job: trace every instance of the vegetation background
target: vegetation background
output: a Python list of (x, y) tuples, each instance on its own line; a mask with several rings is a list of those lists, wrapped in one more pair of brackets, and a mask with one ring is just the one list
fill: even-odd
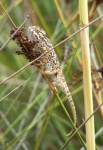
[[(40, 150), (56, 150), (61, 148), (68, 139), (63, 133), (69, 133), (72, 127), (67, 118), (56, 98), (52, 93), (48, 85), (39, 72), (35, 66), (29, 66), (8, 80), (4, 83), (0, 85), (0, 144), (0, 149), (17, 150), (33, 150), (39, 142), (40, 136), (41, 140), (39, 147)], [(25, 32), (25, 36), (28, 35), (28, 27), (34, 25), (39, 26), (45, 30), (52, 43), (54, 46), (60, 42), (65, 38), (70, 35), (76, 32), (79, 28), (79, 19), (78, 15), (75, 20), (74, 18), (78, 12), (78, 0), (11, 0), (1, 0), (1, 4), (2, 4), (6, 11), (10, 16), (16, 26), (19, 27), (25, 19), (28, 13), (34, 12), (23, 26), (26, 28)], [(80, 40), (80, 36), (78, 33), (69, 40), (57, 47), (55, 49), (61, 64), (63, 71), (74, 101), (77, 113), (77, 127), (82, 123), (85, 118), (84, 109), (83, 83), (82, 78), (82, 58)], [(90, 27), (90, 45), (92, 68), (93, 91), (94, 105), (94, 110), (102, 101), (102, 78), (98, 72), (95, 72), (95, 69), (98, 69), (102, 63), (103, 59), (103, 18), (94, 23)], [(1, 82), (14, 73), (20, 69), (28, 63), (27, 59), (23, 55), (18, 56), (15, 52), (20, 49), (20, 48), (15, 41), (11, 40), (0, 52), (0, 80)], [(0, 48), (9, 39), (10, 35), (10, 31), (14, 26), (8, 18), (1, 6), (0, 8)], [(96, 144), (99, 150), (103, 150), (103, 109), (101, 109), (94, 114), (95, 134)], [(76, 135), (75, 135), (66, 147), (65, 149), (73, 150), (82, 148), (82, 146)], [(63, 101), (65, 106), (71, 117), (72, 117), (71, 109), (64, 94), (59, 89), (59, 96)], [(95, 19), (99, 16), (103, 14), (103, 4), (100, 4), (93, 14), (91, 21)], [(80, 129), (80, 133), (85, 141), (85, 125)], [(89, 4), (89, 10), (93, 7)], [(44, 128), (44, 133), (41, 135)], [(45, 126), (46, 122), (48, 124)]]

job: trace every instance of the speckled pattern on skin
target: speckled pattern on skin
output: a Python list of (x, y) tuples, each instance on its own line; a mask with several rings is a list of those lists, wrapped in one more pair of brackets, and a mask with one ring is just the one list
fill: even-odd
[(49, 39), (47, 38), (46, 33), (44, 30), (37, 26), (30, 26), (28, 30), (31, 37), (34, 42), (35, 42), (38, 52), (42, 52), (40, 53), (42, 54), (50, 50), (51, 48), (52, 50), (48, 53), (45, 54), (47, 55), (42, 56), (39, 60), (40, 63), (36, 64), (37, 65), (41, 67), (41, 68), (50, 79), (55, 88), (58, 86), (66, 95), (68, 99), (72, 109), (74, 119), (74, 123), (76, 126), (76, 113), (75, 106), (73, 101), (68, 87), (66, 81), (62, 72), (58, 58), (53, 48), (53, 46)]

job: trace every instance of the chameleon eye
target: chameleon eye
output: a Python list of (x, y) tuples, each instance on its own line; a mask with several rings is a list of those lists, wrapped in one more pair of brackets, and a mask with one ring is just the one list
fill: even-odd
[(39, 29), (35, 30), (37, 31), (37, 33), (41, 34), (40, 33), (44, 35), (46, 35), (46, 33), (43, 29), (37, 30)]
[(41, 34), (46, 35), (46, 32), (44, 30), (37, 26), (35, 26), (35, 28), (38, 33), (43, 33)]
[(46, 32), (42, 29), (39, 31), (44, 35), (46, 35)]

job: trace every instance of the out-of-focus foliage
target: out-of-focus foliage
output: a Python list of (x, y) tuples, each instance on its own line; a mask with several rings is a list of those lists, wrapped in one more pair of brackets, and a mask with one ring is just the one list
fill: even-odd
[[(46, 120), (53, 105), (53, 103), (56, 99), (52, 94), (49, 87), (35, 66), (30, 66), (25, 69), (1, 85), (0, 86), (0, 117), (1, 115), (0, 124), (0, 149), (6, 149), (11, 143), (11, 149), (20, 150), (34, 150), (39, 138), (39, 134), (45, 124)], [(74, 15), (75, 17), (78, 12), (78, 0), (71, 1), (63, 0), (15, 0), (5, 0), (0, 1), (16, 26), (19, 27), (24, 20), (28, 14), (33, 13), (27, 21), (22, 27), (26, 27), (25, 36), (29, 36), (28, 33), (28, 27), (35, 25), (39, 26), (45, 30), (52, 43), (54, 46), (60, 42), (66, 37), (70, 35), (79, 30), (79, 18), (78, 14), (76, 18), (73, 22)], [(84, 98), (83, 93), (82, 70), (82, 57), (80, 45), (80, 40), (79, 33), (69, 40), (57, 47), (55, 49), (61, 63), (65, 77), (73, 97), (73, 98), (77, 112), (77, 127), (81, 124), (85, 118), (84, 111)], [(39, 150), (56, 150), (61, 148), (66, 141), (67, 141), (68, 137), (65, 137), (64, 133), (68, 133), (72, 128), (61, 107), (57, 102), (50, 118), (46, 127), (40, 146)], [(18, 56), (15, 52), (20, 49), (20, 48), (15, 41), (11, 40), (0, 52), (0, 81), (2, 81), (18, 70), (24, 66), (28, 63), (27, 59), (23, 56)], [(102, 54), (103, 56), (103, 20), (101, 19), (96, 22), (90, 26), (90, 40), (91, 62), (93, 70), (98, 69), (102, 63), (103, 59)], [(9, 39), (10, 35), (10, 31), (14, 26), (5, 14), (1, 6), (0, 8), (0, 48)], [(97, 72), (93, 72), (93, 83), (94, 105), (94, 110), (102, 101), (102, 83), (101, 76)], [(99, 149), (103, 149), (103, 121), (103, 114), (101, 114), (103, 111), (102, 109), (94, 114), (95, 122), (95, 132), (101, 131), (96, 135), (96, 144)], [(79, 149), (83, 147), (75, 135), (66, 148), (72, 150)], [(94, 20), (94, 19), (103, 14), (103, 4), (100, 4), (94, 12), (92, 17), (90, 21)], [(66, 108), (71, 116), (72, 117), (71, 109), (68, 103), (64, 94), (60, 91), (59, 93), (60, 97), (64, 102)], [(85, 126), (80, 131), (80, 132), (85, 142)], [(8, 93), (18, 87), (15, 91), (8, 95)], [(56, 1), (58, 2), (58, 6), (54, 5)], [(58, 9), (60, 9), (62, 15), (59, 14)], [(90, 5), (89, 10), (92, 9)], [(67, 26), (65, 28), (64, 22)], [(29, 80), (25, 83), (23, 83), (27, 80)], [(30, 80), (27, 79), (31, 78)], [(21, 86), (19, 85), (24, 84)]]

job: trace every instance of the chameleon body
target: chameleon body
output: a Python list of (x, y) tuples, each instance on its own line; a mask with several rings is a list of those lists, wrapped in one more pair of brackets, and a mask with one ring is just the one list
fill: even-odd
[(28, 30), (31, 37), (33, 41), (34, 41), (37, 48), (40, 53), (42, 54), (49, 51), (51, 49), (52, 49), (49, 53), (45, 53), (47, 54), (43, 56), (39, 59), (39, 63), (35, 65), (37, 65), (41, 67), (41, 68), (45, 73), (51, 80), (51, 81), (55, 88), (58, 87), (65, 93), (68, 99), (72, 109), (74, 119), (74, 123), (76, 126), (76, 113), (75, 106), (73, 101), (68, 87), (66, 81), (62, 72), (58, 58), (53, 48), (53, 46), (49, 39), (47, 38), (46, 33), (44, 30), (37, 26), (30, 26)]

